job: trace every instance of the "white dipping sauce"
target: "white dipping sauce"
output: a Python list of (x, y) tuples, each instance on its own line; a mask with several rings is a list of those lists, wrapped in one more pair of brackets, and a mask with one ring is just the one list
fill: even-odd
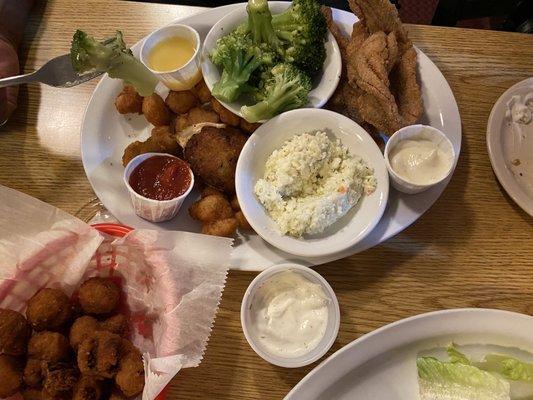
[(301, 356), (313, 350), (324, 336), (328, 320), (328, 306), (329, 300), (321, 285), (313, 282), (301, 274), (289, 270), (275, 274), (259, 286), (251, 300), (250, 313), (251, 331), (255, 333), (258, 341), (267, 353), (274, 355), (289, 358)]
[(430, 184), (439, 180), (448, 173), (452, 162), (450, 155), (445, 153), (436, 143), (430, 140), (421, 138), (414, 138), (400, 141), (390, 152), (389, 158), (392, 169), (400, 176), (411, 183), (422, 185)]

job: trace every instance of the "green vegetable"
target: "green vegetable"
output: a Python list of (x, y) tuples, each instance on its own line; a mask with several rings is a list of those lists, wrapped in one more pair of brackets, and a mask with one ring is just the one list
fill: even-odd
[(269, 9), (268, 2), (267, 0), (249, 0), (247, 6), (248, 19), (247, 28), (251, 35), (252, 39), (255, 44), (266, 44), (273, 49), (279, 52), (283, 52), (281, 45), (283, 44), (272, 27), (272, 15)]
[(460, 352), (455, 348), (453, 344), (447, 348), (447, 353), (450, 359), (450, 362), (455, 363), (459, 363), (468, 365), (472, 365), (469, 359), (464, 354)]
[(523, 362), (515, 358), (503, 355), (491, 354), (485, 357), (483, 362), (477, 363), (475, 365), (486, 371), (495, 372), (510, 380), (517, 381), (522, 381), (530, 383), (533, 383), (533, 364)]
[(322, 69), (326, 56), (324, 44), (327, 36), (327, 25), (325, 17), (322, 13), (320, 4), (315, 0), (293, 0), (291, 5), (285, 12), (272, 16), (272, 25), (276, 33), (284, 42), (285, 49), (284, 56), (286, 62), (294, 63), (311, 76), (316, 75)]
[(442, 399), (451, 400), (510, 400), (510, 387), (509, 383), (488, 372), (482, 370), (474, 366), (461, 363), (443, 362), (431, 357), (422, 357), (417, 359), (420, 395), (421, 400), (438, 400)]
[(210, 55), (212, 62), (216, 65), (222, 68), (221, 79), (214, 85), (212, 93), (218, 99), (227, 102), (235, 101), (243, 92), (252, 91), (253, 87), (249, 83), (251, 75), (255, 70), (262, 66), (273, 65), (277, 55), (266, 46), (256, 45), (252, 42), (251, 37), (239, 31), (235, 31), (217, 40), (217, 45)]
[(270, 118), (282, 112), (307, 105), (309, 91), (311, 90), (311, 82), (308, 76), (293, 65), (283, 63), (275, 66), (271, 71), (271, 76), (263, 83), (263, 87), (258, 95), (261, 100), (257, 104), (250, 106), (242, 106), (241, 111), (244, 118), (249, 122), (257, 122), (261, 120)]
[(157, 77), (137, 59), (133, 55), (131, 51), (127, 48), (123, 40), (123, 36), (121, 32), (117, 31), (115, 36), (108, 39), (102, 42), (99, 42), (82, 31), (77, 30), (73, 37), (70, 54), (73, 67), (78, 73), (82, 73), (96, 71), (107, 72), (111, 78), (116, 78), (123, 79), (126, 83), (134, 86), (138, 93), (142, 96), (148, 96), (153, 93), (158, 82)]

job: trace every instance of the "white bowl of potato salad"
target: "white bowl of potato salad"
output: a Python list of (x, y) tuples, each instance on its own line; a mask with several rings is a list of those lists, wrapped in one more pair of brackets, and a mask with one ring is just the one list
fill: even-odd
[(389, 179), (382, 153), (372, 137), (360, 126), (348, 118), (331, 111), (320, 109), (300, 109), (284, 113), (270, 120), (255, 131), (244, 146), (238, 161), (236, 173), (236, 192), (243, 213), (255, 231), (270, 244), (288, 253), (306, 257), (318, 257), (336, 253), (354, 245), (370, 233), (379, 221), (385, 209), (389, 191)]

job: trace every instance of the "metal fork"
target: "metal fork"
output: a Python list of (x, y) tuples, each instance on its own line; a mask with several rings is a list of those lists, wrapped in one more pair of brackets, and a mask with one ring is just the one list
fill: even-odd
[(38, 70), (28, 74), (21, 75), (0, 79), (0, 88), (8, 86), (34, 82), (38, 82), (55, 87), (64, 87), (66, 88), (78, 85), (94, 78), (102, 74), (102, 72), (92, 72), (80, 75), (73, 69), (71, 61), (70, 54), (66, 54), (52, 59), (45, 64)]

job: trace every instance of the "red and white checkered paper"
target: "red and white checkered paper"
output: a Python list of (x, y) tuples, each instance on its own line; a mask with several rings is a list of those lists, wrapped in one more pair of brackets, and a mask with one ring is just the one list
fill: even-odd
[(142, 350), (145, 363), (146, 383), (142, 400), (153, 400), (180, 369), (199, 365), (202, 359), (225, 283), (231, 251), (232, 239), (181, 232), (164, 232), (148, 230), (136, 230), (119, 239), (104, 235), (83, 222), (48, 204), (6, 187), (0, 186), (0, 307), (24, 312), (27, 300), (41, 287), (59, 287), (71, 295), (85, 279), (94, 276), (110, 276), (121, 284), (124, 300), (123, 309), (129, 315), (132, 342)]

